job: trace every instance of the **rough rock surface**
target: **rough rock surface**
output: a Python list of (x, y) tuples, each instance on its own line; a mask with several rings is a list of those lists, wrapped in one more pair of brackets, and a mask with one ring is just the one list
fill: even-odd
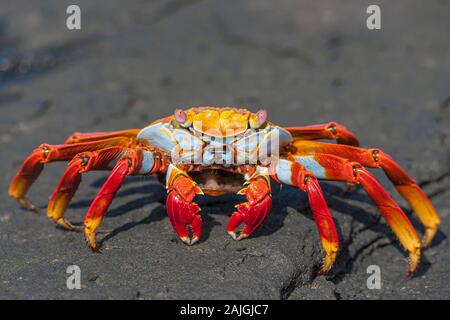
[[(150, 1), (77, 1), (82, 11), (82, 31), (68, 31), (65, 26), (67, 1), (41, 1), (3, 0), (0, 9), (0, 225), (0, 298), (122, 298), (255, 299), (450, 298), (449, 273), (450, 253), (448, 239), (450, 220), (450, 140), (450, 37), (450, 3), (446, 1), (309, 1), (289, 0), (211, 1), (189, 0)], [(275, 189), (271, 213), (266, 223), (253, 237), (241, 242), (232, 241), (226, 233), (227, 220), (237, 199), (232, 196), (201, 199), (205, 229), (201, 243), (192, 247), (183, 246), (172, 230), (164, 208), (165, 190), (152, 178), (130, 178), (117, 195), (101, 228), (104, 248), (101, 255), (89, 252), (81, 235), (59, 230), (45, 217), (46, 202), (64, 170), (64, 163), (48, 165), (30, 193), (30, 197), (41, 209), (41, 216), (26, 212), (6, 196), (7, 187), (22, 161), (32, 149), (41, 143), (60, 143), (73, 131), (101, 131), (143, 126), (150, 121), (170, 113), (175, 107), (198, 104), (241, 105), (255, 110), (261, 106), (267, 108), (271, 121), (283, 125), (306, 125), (334, 120), (342, 123), (356, 133), (365, 146), (377, 146), (394, 156), (425, 189), (442, 216), (442, 226), (432, 246), (425, 254), (417, 277), (405, 280), (406, 256), (360, 187), (342, 196), (345, 185), (323, 182), (325, 194), (338, 228), (342, 248), (332, 272), (326, 277), (314, 277), (314, 271), (322, 257), (318, 236), (304, 195), (292, 188)], [(85, 176), (67, 215), (74, 222), (81, 223), (90, 202), (106, 177), (106, 173), (93, 173)], [(369, 32), (365, 24), (368, 4), (379, 4), (382, 9), (382, 30)], [(66, 267), (79, 265), (82, 273), (82, 290), (68, 290)], [(366, 285), (368, 265), (381, 267), (382, 285), (381, 290), (369, 290)], [(377, 175), (401, 206), (407, 205), (378, 171)], [(409, 209), (404, 207), (419, 231), (424, 231)]]

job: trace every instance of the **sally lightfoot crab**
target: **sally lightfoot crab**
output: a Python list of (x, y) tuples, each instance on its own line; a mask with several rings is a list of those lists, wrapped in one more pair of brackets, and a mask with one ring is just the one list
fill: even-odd
[[(236, 211), (231, 214), (227, 228), (228, 232), (233, 239), (238, 240), (248, 237), (263, 223), (271, 207), (270, 178), (277, 182), (294, 186), (307, 193), (312, 213), (317, 226), (325, 256), (319, 273), (326, 273), (331, 267), (336, 257), (339, 247), (337, 232), (317, 179), (344, 181), (351, 184), (360, 184), (371, 198), (384, 218), (409, 254), (409, 275), (418, 268), (421, 251), (430, 244), (437, 231), (440, 220), (430, 201), (412, 178), (389, 156), (379, 149), (361, 149), (355, 136), (342, 126), (334, 122), (318, 125), (283, 128), (269, 122), (265, 111), (251, 112), (245, 109), (208, 107), (191, 107), (186, 110), (177, 109), (172, 115), (154, 122), (142, 129), (94, 133), (75, 133), (60, 145), (41, 145), (26, 159), (10, 185), (9, 194), (27, 208), (36, 211), (36, 207), (25, 198), (26, 192), (42, 171), (45, 164), (55, 161), (70, 161), (68, 167), (50, 199), (47, 210), (48, 217), (61, 227), (74, 231), (78, 230), (63, 216), (81, 181), (82, 174), (92, 170), (111, 170), (110, 175), (91, 204), (84, 221), (84, 230), (88, 245), (94, 252), (99, 250), (95, 233), (115, 195), (127, 175), (158, 175), (159, 180), (165, 184), (168, 193), (166, 202), (167, 212), (174, 229), (182, 241), (192, 246), (201, 237), (202, 223), (199, 206), (194, 202), (195, 195), (204, 194), (213, 196), (236, 192), (246, 196), (247, 201), (236, 206)], [(367, 169), (382, 168), (401, 195), (409, 204), (424, 226), (425, 232), (422, 243), (408, 218)], [(338, 143), (318, 142), (319, 139), (331, 139)], [(244, 228), (239, 232), (240, 224)]]

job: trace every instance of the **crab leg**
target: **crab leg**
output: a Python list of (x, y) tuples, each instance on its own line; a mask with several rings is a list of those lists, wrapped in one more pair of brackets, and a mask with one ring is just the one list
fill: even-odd
[(343, 126), (335, 122), (329, 122), (331, 123), (307, 126), (297, 127), (289, 127), (283, 128), (289, 131), (292, 135), (294, 139), (305, 140), (328, 139), (336, 139), (339, 144), (350, 145), (355, 146), (359, 146), (359, 142), (355, 136)]
[(56, 161), (70, 161), (76, 154), (86, 151), (92, 151), (102, 149), (111, 146), (128, 146), (130, 143), (130, 139), (122, 137), (118, 137), (97, 141), (71, 144), (53, 145), (43, 144), (33, 151), (29, 157), (24, 161), (19, 171), (14, 178), (9, 187), (9, 195), (17, 200), (23, 206), (33, 211), (38, 212), (38, 210), (25, 196), (30, 187), (38, 177), (42, 171), (45, 163)]
[[(246, 177), (246, 181), (243, 188), (238, 193), (246, 196), (247, 201), (236, 206), (237, 210), (230, 217), (227, 229), (229, 233), (234, 240), (240, 240), (249, 236), (262, 224), (271, 208), (271, 196), (270, 179), (267, 168), (258, 167), (257, 171), (250, 177)], [(239, 236), (236, 235), (236, 230), (242, 222), (245, 226)]]
[(382, 168), (399, 193), (405, 199), (416, 214), (421, 222), (425, 227), (425, 234), (422, 241), (423, 248), (429, 247), (437, 231), (440, 221), (438, 214), (428, 198), (422, 190), (412, 178), (388, 155), (383, 152), (379, 149), (367, 149), (348, 146), (325, 143), (308, 141), (297, 141), (293, 143), (297, 150), (298, 155), (320, 153), (333, 154), (357, 162), (366, 167), (378, 168)]
[(92, 170), (106, 170), (114, 160), (119, 159), (126, 149), (122, 147), (115, 146), (92, 152), (87, 152), (81, 153), (75, 156), (68, 166), (58, 185), (52, 195), (48, 204), (47, 213), (48, 217), (58, 225), (68, 230), (79, 231), (79, 230), (63, 217), (64, 213), (76, 191), (81, 181), (82, 174)]
[(101, 248), (97, 245), (95, 233), (101, 222), (108, 208), (127, 175), (149, 175), (164, 171), (166, 166), (163, 163), (163, 158), (160, 153), (136, 148), (138, 149), (128, 149), (128, 152), (117, 161), (108, 178), (92, 202), (84, 219), (85, 233), (88, 246), (96, 253)]
[(339, 247), (339, 241), (338, 236), (334, 222), (330, 213), (326, 202), (323, 196), (321, 188), (315, 176), (312, 172), (306, 170), (305, 167), (296, 162), (284, 159), (280, 159), (276, 167), (275, 172), (274, 179), (286, 184), (295, 186), (307, 193), (312, 213), (315, 220), (325, 255), (324, 261), (317, 274), (325, 274), (330, 270), (336, 258)]
[(76, 132), (74, 133), (66, 139), (65, 144), (70, 144), (83, 142), (96, 141), (105, 139), (121, 137), (125, 137), (131, 139), (135, 139), (141, 129), (129, 129), (127, 130), (107, 132), (102, 132), (86, 133)]
[[(167, 211), (171, 222), (174, 229), (182, 241), (188, 245), (192, 245), (200, 239), (202, 228), (202, 221), (201, 217), (198, 213), (200, 209), (193, 199), (197, 194), (203, 194), (202, 190), (197, 185), (188, 175), (187, 173), (171, 164), (167, 169), (166, 186), (168, 193), (166, 203)], [(190, 237), (188, 227), (192, 233), (192, 238)]]
[(361, 184), (366, 192), (378, 207), (379, 211), (400, 241), (403, 246), (409, 253), (409, 266), (408, 275), (412, 275), (416, 270), (420, 260), (421, 249), (420, 244), (420, 240), (416, 232), (411, 223), (399, 206), (395, 202), (386, 192), (371, 173), (358, 162), (353, 162), (347, 159), (328, 154), (317, 154), (312, 156), (296, 156), (295, 160), (303, 165), (314, 173), (319, 179), (338, 180), (356, 184)]

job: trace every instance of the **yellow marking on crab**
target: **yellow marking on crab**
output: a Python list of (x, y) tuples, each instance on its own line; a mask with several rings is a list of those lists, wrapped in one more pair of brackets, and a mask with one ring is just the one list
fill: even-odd
[(84, 224), (84, 231), (88, 246), (92, 249), (92, 250), (97, 251), (99, 250), (99, 246), (97, 244), (96, 238), (96, 234), (95, 232), (99, 226), (102, 220), (102, 217), (93, 217), (95, 218), (91, 218), (85, 219)]
[(239, 109), (227, 108), (222, 110), (204, 107), (205, 108), (191, 109), (186, 113), (193, 118), (193, 126), (195, 130), (208, 135), (216, 137), (224, 137), (237, 135), (246, 131), (248, 127), (248, 120), (250, 112)]
[(170, 164), (167, 170), (166, 177), (166, 188), (169, 189), (170, 189), (175, 178), (178, 174), (182, 174), (183, 172), (175, 166), (171, 164)]
[(95, 232), (95, 231), (99, 226), (102, 220), (102, 217), (91, 217), (93, 218), (89, 218), (84, 221), (85, 230), (87, 230), (90, 232)]
[(318, 274), (323, 274), (330, 270), (336, 258), (338, 250), (339, 250), (339, 244), (333, 241), (330, 241), (324, 238), (321, 238), (321, 240), (322, 246), (325, 252), (325, 256), (321, 267), (318, 272)]
[(416, 185), (397, 185), (396, 188), (401, 195), (406, 199), (407, 199), (411, 207), (417, 214), (422, 223), (425, 227), (425, 234), (422, 243), (422, 247), (426, 248), (431, 244), (432, 240), (437, 232), (438, 227), (441, 222), (439, 217), (436, 211), (430, 201), (426, 197), (422, 190)]
[(256, 114), (253, 113), (249, 115), (249, 123), (252, 128), (257, 128), (259, 126), (259, 122), (257, 114)]

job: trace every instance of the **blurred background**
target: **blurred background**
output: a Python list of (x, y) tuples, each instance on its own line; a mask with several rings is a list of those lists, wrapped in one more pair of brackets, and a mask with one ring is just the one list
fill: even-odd
[[(448, 264), (450, 256), (446, 234), (449, 229), (450, 135), (450, 1), (281, 0), (209, 1), (204, 0), (56, 1), (2, 0), (0, 7), (0, 194), (0, 298), (250, 298), (255, 299), (450, 298), (448, 283)], [(227, 214), (232, 212), (234, 198), (202, 200), (206, 234), (199, 245), (188, 248), (178, 242), (165, 214), (164, 203), (165, 191), (153, 179), (130, 178), (116, 199), (104, 224), (104, 254), (95, 256), (86, 249), (82, 236), (57, 230), (45, 216), (46, 203), (66, 166), (61, 163), (49, 165), (30, 193), (30, 197), (42, 210), (40, 217), (27, 213), (5, 195), (7, 187), (24, 158), (40, 143), (61, 143), (74, 131), (106, 131), (145, 126), (149, 122), (172, 113), (175, 108), (193, 105), (240, 106), (255, 110), (266, 108), (272, 122), (285, 126), (304, 125), (338, 121), (357, 134), (364, 146), (376, 146), (391, 154), (423, 186), (442, 216), (443, 225), (434, 245), (425, 255), (419, 275), (411, 281), (405, 281), (406, 262), (404, 254), (364, 193), (358, 189), (352, 195), (340, 196), (342, 185), (324, 184), (327, 200), (336, 219), (343, 248), (334, 269), (328, 277), (315, 278), (313, 268), (320, 263), (321, 255), (318, 237), (304, 196), (289, 188), (274, 195), (274, 207), (266, 224), (256, 236), (239, 243), (231, 241), (226, 233)], [(80, 224), (90, 202), (105, 179), (105, 173), (94, 173), (86, 177), (68, 213), (70, 219)], [(68, 290), (65, 286), (67, 265), (79, 264), (82, 271), (82, 290)], [(383, 277), (381, 290), (368, 290), (366, 286), (366, 267), (372, 264), (380, 265)], [(68, 30), (66, 9), (71, 3), (81, 7), (81, 30)], [(381, 30), (368, 30), (366, 9), (372, 3), (381, 7)], [(377, 175), (401, 205), (405, 205), (382, 175)]]

